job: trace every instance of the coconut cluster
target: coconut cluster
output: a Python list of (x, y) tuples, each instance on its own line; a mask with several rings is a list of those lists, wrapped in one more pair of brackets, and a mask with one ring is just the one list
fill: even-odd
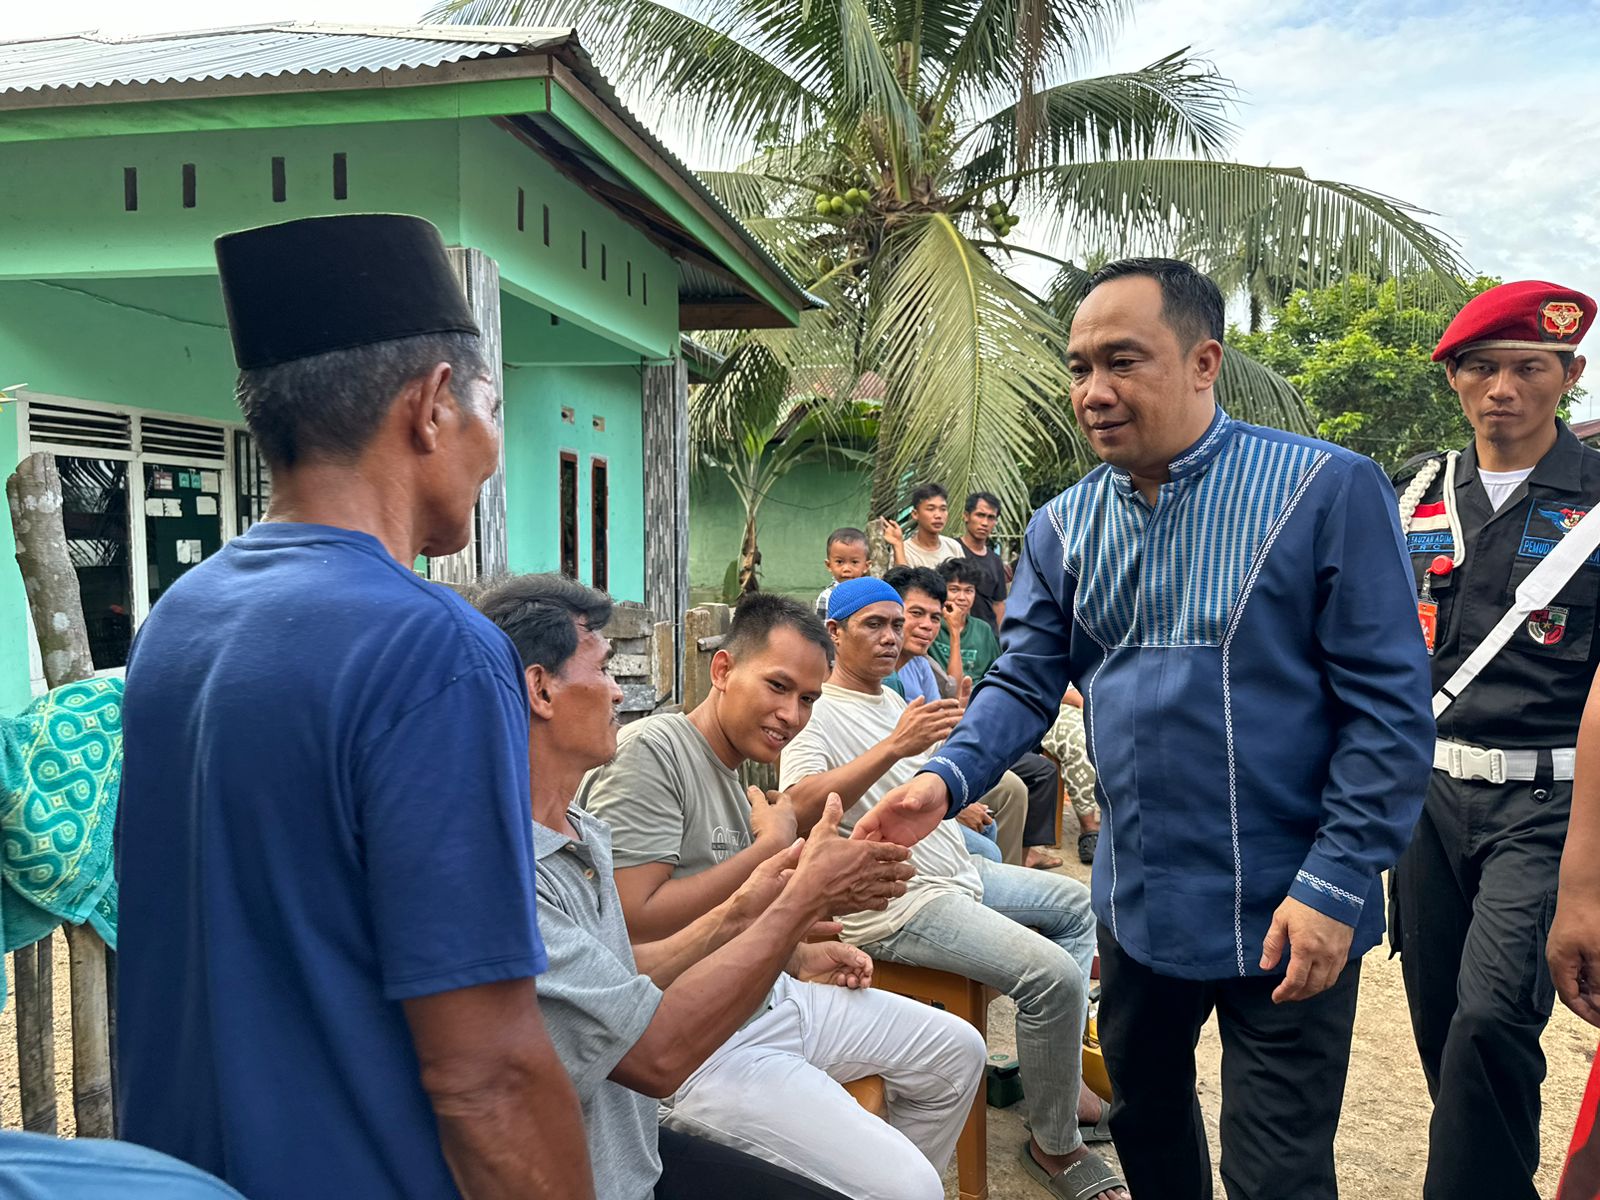
[(985, 208), (986, 224), (998, 237), (1005, 238), (1018, 226), (1020, 219), (1012, 214), (1007, 203), (1001, 199), (990, 204)]
[(863, 189), (852, 187), (839, 195), (818, 194), (815, 203), (815, 210), (818, 216), (845, 218), (860, 215), (871, 200), (871, 195)]

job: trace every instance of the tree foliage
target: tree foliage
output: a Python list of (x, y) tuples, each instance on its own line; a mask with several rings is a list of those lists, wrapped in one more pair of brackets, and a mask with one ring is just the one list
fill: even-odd
[[(1322, 284), (1353, 269), (1403, 277), (1427, 269), (1447, 291), (1460, 271), (1452, 248), (1413, 206), (1349, 184), (1315, 179), (1299, 168), (1231, 163), (1233, 86), (1207, 62), (1182, 49), (1136, 71), (1087, 76), (1083, 66), (1113, 38), (1132, 0), (681, 0), (445, 0), (435, 15), (488, 25), (572, 25), (632, 106), (688, 129), (702, 151), (742, 145), (757, 151), (734, 169), (701, 172), (709, 186), (829, 308), (806, 315), (799, 329), (705, 338), (723, 352), (759, 344), (788, 379), (786, 394), (816, 394), (813, 380), (832, 380), (831, 396), (854, 398), (860, 378), (873, 377), (883, 396), (871, 507), (875, 515), (892, 510), (908, 472), (945, 483), (955, 495), (980, 487), (998, 493), (1012, 512), (1026, 504), (1029, 474), (1084, 453), (1066, 406), (1065, 325), (1086, 281), (1085, 256), (1187, 252), (1204, 268), (1235, 261), (1241, 244), (1251, 248), (1239, 287), (1254, 279)], [(1240, 417), (1303, 427), (1305, 415), (1287, 388), (1244, 369), (1225, 375), (1219, 394)], [(1025, 259), (1048, 264), (1055, 281), (1037, 295), (1010, 272)]]
[[(1255, 333), (1230, 332), (1229, 343), (1285, 376), (1300, 392), (1315, 419), (1317, 435), (1371, 456), (1391, 471), (1418, 453), (1463, 445), (1473, 436), (1441, 364), (1431, 362), (1432, 350), (1459, 306), (1429, 300), (1431, 293), (1390, 280), (1378, 283), (1357, 275), (1341, 285), (1293, 293), (1267, 330)], [(1478, 278), (1464, 290), (1473, 296), (1499, 280)]]

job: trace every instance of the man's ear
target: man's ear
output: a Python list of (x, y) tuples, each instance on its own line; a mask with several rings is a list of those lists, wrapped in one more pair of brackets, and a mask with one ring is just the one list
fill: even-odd
[(1214, 385), (1219, 374), (1224, 350), (1222, 344), (1213, 339), (1207, 339), (1198, 345), (1192, 353), (1196, 374), (1197, 388), (1204, 389)]
[(1448, 385), (1452, 390), (1456, 390), (1456, 379), (1458, 371), (1458, 361), (1453, 357), (1446, 357), (1443, 361)]
[(734, 665), (734, 661), (729, 653), (725, 650), (719, 649), (714, 654), (710, 666), (710, 677), (713, 688), (720, 692), (725, 690), (728, 676)]
[(451, 388), (453, 372), (449, 363), (441, 362), (436, 364), (425, 374), (408, 383), (401, 402), (408, 405), (413, 439), (423, 453), (432, 453), (437, 449), (441, 429), (460, 405)]
[(551, 695), (551, 685), (554, 677), (540, 663), (525, 668), (525, 677), (529, 699), (530, 712), (532, 716), (542, 720), (551, 720), (554, 716), (554, 707)]
[(1586, 360), (1582, 355), (1574, 357), (1566, 372), (1564, 391), (1569, 392), (1576, 388), (1584, 372)]

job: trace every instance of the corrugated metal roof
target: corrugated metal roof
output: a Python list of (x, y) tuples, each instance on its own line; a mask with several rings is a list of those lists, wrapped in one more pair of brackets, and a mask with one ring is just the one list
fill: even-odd
[(311, 73), (374, 72), (430, 67), (506, 53), (552, 48), (572, 40), (571, 28), (505, 28), (391, 27), (292, 23), (115, 38), (94, 33), (0, 43), (0, 93), (124, 84), (170, 83)]
[[(338, 74), (400, 72), (493, 57), (560, 50), (581, 80), (735, 230), (748, 251), (787, 287), (804, 307), (826, 307), (826, 302), (806, 292), (744, 224), (709, 190), (701, 179), (623, 104), (615, 89), (596, 68), (571, 28), (467, 26), (382, 26), (296, 22), (121, 37), (90, 33), (0, 42), (0, 94), (69, 93), (117, 85), (202, 84), (207, 81)], [(683, 263), (686, 292), (710, 282), (702, 273)], [(53, 98), (41, 94), (40, 104), (54, 103)]]

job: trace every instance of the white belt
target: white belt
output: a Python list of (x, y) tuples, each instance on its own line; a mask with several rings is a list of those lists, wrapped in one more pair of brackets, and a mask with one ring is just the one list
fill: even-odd
[[(1498, 784), (1511, 780), (1531, 780), (1535, 778), (1540, 750), (1504, 750), (1480, 747), (1438, 739), (1435, 746), (1433, 768), (1446, 772), (1453, 778), (1465, 780), (1482, 779)], [(1576, 748), (1550, 749), (1554, 780), (1571, 781), (1574, 777)]]

